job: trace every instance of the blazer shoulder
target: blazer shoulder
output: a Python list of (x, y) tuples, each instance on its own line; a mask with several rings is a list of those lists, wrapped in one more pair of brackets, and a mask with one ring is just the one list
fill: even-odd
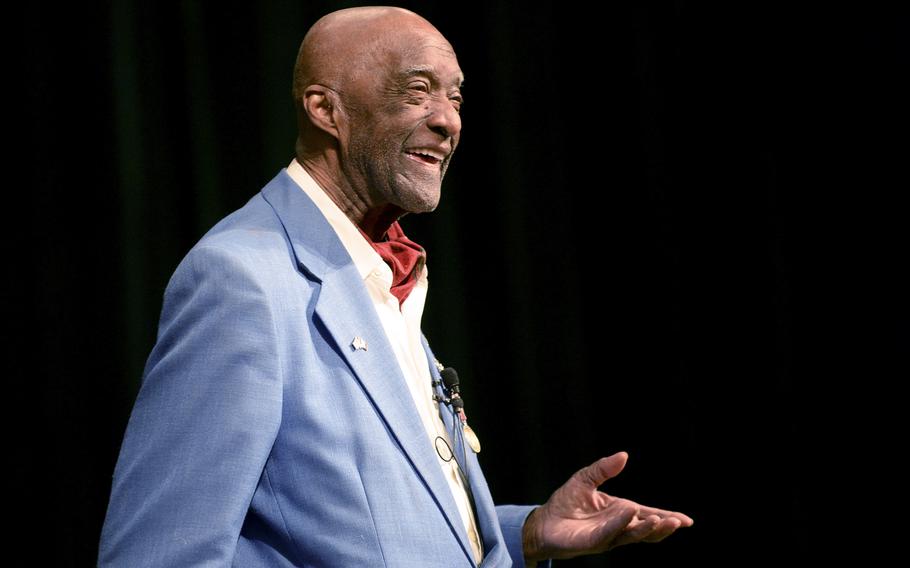
[(311, 268), (326, 265), (326, 252), (335, 250), (325, 244), (337, 238), (317, 209), (283, 170), (242, 207), (225, 217), (214, 226), (190, 249), (177, 268), (169, 284), (184, 282), (192, 286), (209, 272), (221, 273), (223, 277), (240, 270), (251, 283), (279, 295), (291, 290), (300, 291), (301, 276), (312, 284), (320, 281)]
[(248, 202), (222, 219), (203, 235), (187, 253), (187, 257), (207, 256), (206, 251), (215, 252), (222, 256), (247, 266), (256, 271), (268, 268), (276, 268), (275, 263), (286, 264), (291, 262), (290, 249), (286, 233), (276, 213), (260, 191), (250, 198)]

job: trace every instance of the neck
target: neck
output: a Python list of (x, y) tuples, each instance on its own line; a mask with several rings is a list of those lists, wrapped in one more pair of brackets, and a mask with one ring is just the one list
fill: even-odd
[(404, 213), (402, 210), (396, 207), (390, 205), (385, 208), (368, 211), (367, 215), (362, 220), (358, 225), (363, 232), (368, 235), (371, 241), (375, 243), (382, 241), (387, 231)]
[[(325, 157), (321, 156), (305, 156), (298, 152), (297, 160), (307, 172), (351, 221), (356, 225), (374, 242), (380, 242), (390, 226), (407, 212), (391, 204), (385, 204), (378, 206), (369, 204), (367, 197), (359, 194), (348, 184), (339, 180), (345, 180), (338, 168), (330, 168)], [(333, 176), (332, 171), (337, 172)]]

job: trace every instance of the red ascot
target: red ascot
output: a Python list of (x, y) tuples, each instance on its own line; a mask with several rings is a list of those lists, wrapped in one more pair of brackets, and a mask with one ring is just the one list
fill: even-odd
[(363, 235), (393, 272), (391, 292), (399, 301), (399, 308), (416, 285), (425, 262), (426, 254), (421, 246), (407, 238), (397, 221), (390, 226), (383, 241), (377, 243), (372, 241), (367, 234), (361, 231)]

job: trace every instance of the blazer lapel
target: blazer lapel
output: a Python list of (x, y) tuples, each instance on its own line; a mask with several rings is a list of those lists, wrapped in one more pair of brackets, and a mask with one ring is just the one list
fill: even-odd
[(429, 490), (469, 560), (474, 561), (459, 513), (423, 424), (420, 419), (397, 360), (361, 277), (340, 240), (316, 206), (283, 169), (280, 174), (263, 189), (263, 196), (272, 206), (282, 223), (301, 267), (321, 284), (314, 312), (323, 323), (359, 382), (386, 423), (402, 451), (413, 466), (416, 474)]

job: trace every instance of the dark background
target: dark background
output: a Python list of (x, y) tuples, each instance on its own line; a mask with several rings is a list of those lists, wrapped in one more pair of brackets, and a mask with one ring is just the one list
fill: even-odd
[[(893, 423), (863, 414), (891, 399), (891, 387), (907, 377), (906, 216), (908, 26), (902, 15), (881, 9), (678, 1), (604, 4), (596, 12), (577, 3), (405, 3), (433, 22), (453, 44), (466, 75), (463, 137), (436, 213), (404, 219), (405, 231), (428, 249), (432, 285), (423, 327), (442, 361), (459, 369), (472, 424), (484, 443), (481, 461), (498, 502), (540, 502), (578, 467), (618, 450), (632, 454), (626, 471), (604, 490), (649, 504), (688, 512), (697, 524), (661, 544), (625, 547), (595, 559), (565, 562), (574, 566), (655, 566), (674, 561), (701, 566), (775, 565), (843, 550), (863, 525), (889, 508), (846, 515), (873, 485), (853, 482), (855, 472), (875, 467), (878, 436)], [(340, 2), (132, 2), (17, 5), (7, 24), (22, 35), (12, 50), (11, 122), (21, 129), (7, 154), (8, 194), (6, 333), (9, 426), (16, 546), (56, 567), (93, 565), (119, 445), (154, 335), (164, 286), (182, 256), (213, 223), (245, 202), (291, 159), (295, 132), (289, 81), (297, 47), (309, 25)]]

